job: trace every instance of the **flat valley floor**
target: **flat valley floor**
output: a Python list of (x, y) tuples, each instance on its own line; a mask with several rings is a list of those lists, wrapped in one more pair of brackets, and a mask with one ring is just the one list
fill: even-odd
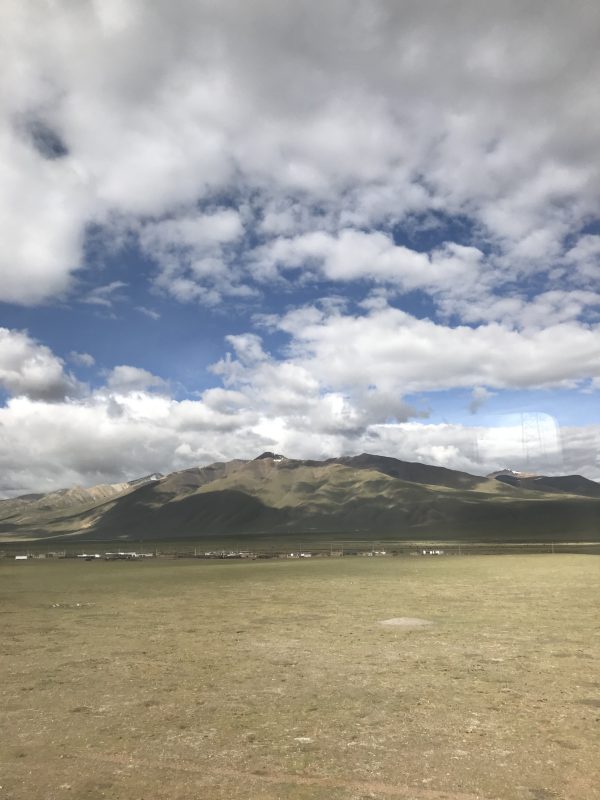
[[(595, 800), (600, 794), (600, 559), (587, 555), (361, 558), (229, 563), (180, 560), (136, 562), (0, 561), (0, 800), (193, 800), (359, 800), (391, 798), (410, 800)], [(381, 624), (399, 618), (402, 624)]]

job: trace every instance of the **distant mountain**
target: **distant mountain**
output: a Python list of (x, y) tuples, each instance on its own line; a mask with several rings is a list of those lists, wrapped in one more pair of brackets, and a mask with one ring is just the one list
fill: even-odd
[(154, 474), (127, 483), (63, 490), (44, 495), (30, 495), (0, 502), (0, 538), (39, 538), (64, 535), (84, 539), (161, 539), (301, 535), (316, 539), (336, 534), (351, 538), (525, 540), (552, 538), (598, 538), (600, 527), (600, 485), (576, 475), (561, 478), (523, 477), (505, 470), (488, 478), (425, 464), (369, 454), (328, 459), (324, 461), (290, 459), (268, 451), (253, 460), (236, 460), (178, 471), (165, 476)]
[(511, 469), (506, 468), (492, 473), (487, 476), (489, 478), (502, 478), (502, 477), (519, 479), (522, 478), (532, 478), (539, 477), (538, 473), (525, 472), (521, 471), (515, 471)]
[(46, 511), (58, 509), (66, 509), (83, 505), (92, 505), (120, 494), (132, 488), (132, 484), (128, 482), (114, 484), (101, 484), (90, 488), (76, 487), (58, 490), (44, 494), (29, 494), (20, 496), (7, 500), (0, 501), (0, 515), (4, 516), (8, 512), (13, 510), (17, 511), (25, 510), (29, 512), (38, 511)]
[(600, 498), (600, 484), (590, 480), (580, 475), (552, 476), (536, 475), (529, 473), (516, 472), (509, 470), (503, 470), (488, 476), (503, 483), (532, 491), (563, 494), (594, 498)]
[(142, 485), (159, 480), (164, 477), (161, 473), (152, 473), (152, 474), (136, 479), (129, 481), (128, 484), (130, 486), (138, 486)]
[(77, 487), (58, 490), (44, 494), (28, 494), (5, 500), (0, 500), (0, 536), (7, 531), (30, 531), (35, 534), (68, 533), (79, 530), (82, 526), (81, 515), (87, 514), (84, 525), (90, 520), (94, 520), (107, 501), (124, 495), (138, 488), (161, 478), (159, 473), (154, 474), (130, 481), (113, 484), (100, 484), (89, 488)]

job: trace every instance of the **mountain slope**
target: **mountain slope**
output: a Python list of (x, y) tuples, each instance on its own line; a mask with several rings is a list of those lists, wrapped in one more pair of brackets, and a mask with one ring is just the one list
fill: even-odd
[(77, 487), (63, 489), (44, 494), (29, 494), (6, 500), (0, 501), (0, 533), (20, 529), (30, 529), (36, 532), (67, 532), (82, 527), (79, 516), (87, 511), (93, 512), (97, 509), (101, 509), (107, 501), (136, 490), (140, 487), (158, 480), (163, 477), (157, 473), (131, 481), (113, 484), (100, 484), (89, 488)]
[(592, 498), (600, 498), (600, 484), (590, 480), (580, 475), (552, 476), (525, 476), (518, 473), (500, 474), (495, 475), (495, 479), (500, 482), (531, 491), (566, 494)]
[(326, 463), (335, 463), (359, 469), (373, 469), (395, 478), (409, 482), (465, 490), (474, 489), (489, 482), (487, 478), (445, 468), (416, 462), (406, 462), (393, 458), (363, 453), (357, 456), (343, 457), (328, 459)]

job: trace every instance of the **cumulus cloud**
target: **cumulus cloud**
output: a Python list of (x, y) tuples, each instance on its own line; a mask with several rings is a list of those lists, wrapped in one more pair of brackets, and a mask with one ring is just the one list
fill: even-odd
[(565, 255), (565, 262), (576, 269), (576, 277), (580, 279), (583, 284), (592, 287), (597, 286), (598, 279), (600, 276), (600, 236), (596, 235), (584, 235), (579, 238), (577, 242)]
[(478, 386), (471, 391), (471, 400), (469, 404), (469, 410), (471, 414), (476, 414), (495, 393), (491, 392), (484, 387)]
[(230, 209), (220, 209), (207, 213), (190, 213), (178, 217), (146, 223), (140, 230), (139, 239), (142, 250), (159, 266), (159, 272), (156, 283), (180, 301), (199, 299), (208, 304), (218, 303), (223, 296), (245, 294), (249, 291), (239, 281), (232, 263), (236, 252), (235, 243), (242, 237), (244, 230), (240, 215), (237, 211)]
[(71, 273), (80, 266), (86, 210), (90, 208), (82, 178), (67, 162), (44, 159), (37, 151), (29, 147), (10, 130), (0, 129), (0, 159), (2, 174), (0, 193), (0, 233), (3, 245), (0, 261), (0, 301), (34, 305), (50, 297), (60, 297), (69, 287)]
[(221, 377), (225, 385), (243, 393), (248, 406), (258, 410), (265, 416), (275, 418), (288, 418), (296, 429), (326, 435), (344, 432), (359, 435), (369, 424), (390, 419), (397, 421), (424, 414), (404, 401), (400, 390), (380, 390), (377, 386), (357, 385), (332, 385), (320, 378), (309, 364), (300, 364), (293, 359), (277, 360), (264, 351), (260, 339), (255, 335), (228, 336), (234, 352), (213, 366), (213, 372)]
[(128, 365), (118, 365), (111, 370), (107, 377), (107, 387), (114, 392), (123, 393), (154, 388), (162, 388), (166, 386), (165, 381), (161, 378), (144, 369)]
[(277, 238), (255, 251), (252, 256), (256, 261), (259, 273), (266, 272), (270, 277), (275, 269), (286, 270), (303, 268), (308, 271), (317, 269), (325, 279), (336, 281), (346, 281), (370, 279), (376, 282), (396, 284), (407, 292), (420, 287), (437, 292), (458, 285), (464, 290), (466, 284), (473, 284), (477, 278), (479, 264), (484, 254), (476, 248), (463, 246), (450, 242), (428, 254), (415, 251), (403, 246), (395, 245), (391, 236), (382, 232), (365, 232), (353, 229), (344, 229), (336, 236), (323, 232), (312, 232), (289, 238)]
[(577, 321), (588, 322), (597, 321), (600, 315), (600, 293), (589, 290), (551, 290), (542, 292), (530, 299), (525, 289), (515, 288), (511, 294), (505, 295), (477, 291), (461, 293), (460, 290), (447, 292), (440, 298), (439, 307), (446, 319), (453, 314), (458, 314), (464, 323), (497, 322), (507, 327), (524, 329), (541, 328), (566, 322)]
[(50, 349), (31, 338), (27, 332), (0, 328), (0, 383), (7, 393), (14, 396), (24, 396), (34, 400), (60, 401), (69, 396), (75, 396), (81, 393), (82, 387), (75, 378), (64, 370), (64, 362), (52, 353)]
[(341, 387), (373, 385), (385, 390), (398, 389), (404, 393), (437, 390), (459, 387), (487, 386), (491, 389), (512, 388), (574, 387), (600, 375), (600, 347), (597, 327), (573, 322), (556, 323), (547, 327), (518, 330), (496, 323), (484, 324), (477, 327), (459, 326), (452, 328), (427, 319), (418, 319), (394, 307), (377, 304), (367, 315), (355, 315), (323, 312), (313, 306), (295, 310), (280, 318), (279, 327), (292, 336), (291, 350), (295, 363), (308, 370), (326, 385)]
[(590, 442), (597, 443), (600, 430), (599, 426), (584, 426), (580, 429), (560, 428), (554, 419), (543, 413), (535, 414), (515, 414), (497, 418), (495, 424), (468, 426), (460, 424), (432, 424), (409, 422), (399, 425), (374, 426), (369, 432), (370, 447), (384, 454), (409, 460), (435, 464), (476, 474), (487, 474), (506, 467), (516, 470), (545, 474), (582, 473), (598, 478), (600, 474), (600, 466), (591, 449), (577, 452), (576, 444), (579, 434), (587, 434)]
[(69, 360), (78, 366), (81, 366), (89, 368), (95, 365), (95, 359), (91, 354), (87, 353), (82, 353), (75, 351), (71, 351), (69, 354)]

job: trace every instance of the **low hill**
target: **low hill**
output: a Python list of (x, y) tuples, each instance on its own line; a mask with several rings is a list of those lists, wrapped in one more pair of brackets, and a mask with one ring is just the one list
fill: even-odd
[(496, 480), (505, 484), (531, 491), (565, 494), (593, 498), (600, 498), (600, 484), (590, 480), (580, 475), (553, 476), (533, 475), (526, 475), (522, 473), (515, 473), (504, 471), (493, 475)]

